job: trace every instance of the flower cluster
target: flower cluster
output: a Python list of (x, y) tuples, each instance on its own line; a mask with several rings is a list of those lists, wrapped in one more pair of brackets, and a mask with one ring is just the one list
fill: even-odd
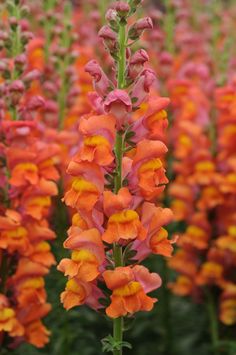
[(165, 174), (164, 159), (167, 149), (162, 140), (167, 126), (167, 115), (165, 110), (170, 100), (150, 93), (155, 81), (155, 72), (146, 66), (148, 55), (145, 50), (141, 49), (132, 54), (130, 47), (140, 36), (144, 30), (152, 28), (152, 22), (150, 18), (139, 19), (127, 29), (127, 20), (135, 12), (137, 4), (134, 0), (128, 3), (120, 1), (113, 4), (106, 14), (107, 24), (100, 29), (99, 35), (113, 59), (112, 65), (117, 75), (108, 77), (96, 60), (91, 60), (84, 69), (92, 76), (95, 91), (89, 95), (93, 104), (93, 113), (81, 117), (78, 122), (79, 140), (79, 150), (70, 161), (67, 172), (72, 178), (71, 188), (65, 193), (64, 200), (67, 205), (75, 210), (64, 246), (72, 251), (71, 258), (63, 259), (57, 267), (69, 278), (65, 290), (60, 297), (66, 310), (78, 305), (86, 304), (96, 310), (103, 311), (105, 305), (106, 315), (119, 321), (124, 316), (143, 310), (150, 311), (157, 300), (146, 294), (162, 285), (159, 274), (152, 273), (145, 267), (138, 264), (152, 253), (171, 257), (173, 241), (169, 240), (167, 231), (163, 228), (173, 217), (170, 209), (157, 207), (155, 203), (168, 181)]
[[(234, 210), (235, 192), (235, 171), (234, 167), (235, 153), (234, 145), (235, 127), (235, 118), (230, 104), (235, 96), (235, 89), (233, 85), (228, 85), (215, 90), (215, 102), (217, 122), (216, 129), (216, 149), (220, 153), (209, 155), (210, 149), (206, 149), (203, 155), (203, 143), (201, 143), (201, 159), (193, 165), (193, 161), (188, 175), (184, 179), (179, 176), (171, 187), (170, 191), (175, 198), (172, 205), (179, 210), (178, 219), (187, 221), (187, 228), (179, 241), (180, 248), (170, 262), (170, 266), (181, 274), (171, 287), (175, 293), (182, 295), (192, 295), (198, 299), (204, 295), (204, 291), (207, 287), (213, 290), (216, 286), (220, 292), (220, 296), (217, 300), (220, 320), (227, 325), (236, 323), (235, 304), (235, 283), (233, 275), (235, 271), (235, 214)], [(207, 136), (198, 134), (198, 140), (201, 136), (207, 143)], [(188, 163), (189, 158), (185, 158), (183, 162)]]
[(5, 10), (5, 15), (1, 32), (1, 38), (7, 51), (0, 51), (1, 61), (0, 86), (1, 96), (1, 107), (0, 114), (1, 126), (0, 133), (1, 137), (0, 152), (1, 163), (0, 168), (0, 262), (0, 321), (1, 347), (14, 348), (24, 341), (39, 347), (44, 346), (48, 341), (49, 332), (40, 320), (47, 315), (51, 308), (47, 301), (44, 278), (55, 261), (49, 242), (55, 238), (55, 234), (50, 228), (48, 219), (50, 214), (52, 199), (57, 193), (56, 181), (60, 178), (57, 169), (58, 158), (60, 149), (57, 144), (46, 142), (44, 135), (44, 129), (39, 119), (45, 106), (45, 101), (35, 88), (40, 78), (40, 72), (30, 66), (30, 46), (32, 35), (29, 31), (29, 23), (23, 18), (27, 8), (18, 2), (9, 1)]
[[(174, 181), (170, 185), (168, 192), (171, 197), (171, 208), (173, 212), (181, 233), (178, 243), (179, 248), (173, 258), (169, 259), (169, 266), (177, 271), (178, 275), (175, 282), (171, 282), (170, 286), (173, 292), (182, 296), (191, 295), (195, 301), (205, 300), (217, 305), (215, 313), (225, 325), (235, 324), (236, 320), (235, 306), (236, 302), (235, 291), (235, 220), (235, 124), (235, 80), (233, 74), (233, 62), (227, 61), (231, 53), (228, 47), (227, 36), (230, 38), (232, 18), (229, 17), (229, 13), (222, 8), (222, 16), (228, 19), (229, 28), (219, 27), (210, 16), (202, 16), (198, 13), (199, 23), (192, 22), (196, 16), (190, 3), (171, 2), (169, 10), (174, 18), (168, 23), (168, 27), (163, 26), (166, 33), (157, 28), (156, 33), (157, 42), (151, 53), (152, 58), (160, 51), (158, 62), (154, 57), (153, 64), (162, 69), (161, 74), (164, 79), (165, 90), (169, 93), (172, 104), (172, 125), (169, 132), (169, 139), (172, 146), (172, 154), (174, 161), (170, 162)], [(218, 60), (218, 50), (226, 51), (228, 57), (223, 59), (221, 64)], [(163, 14), (158, 12), (153, 15), (155, 20), (167, 21)], [(221, 87), (222, 83), (228, 76), (228, 83)], [(199, 26), (204, 30), (205, 35), (199, 32)], [(168, 44), (168, 34), (173, 42)], [(214, 37), (217, 30), (218, 38)]]

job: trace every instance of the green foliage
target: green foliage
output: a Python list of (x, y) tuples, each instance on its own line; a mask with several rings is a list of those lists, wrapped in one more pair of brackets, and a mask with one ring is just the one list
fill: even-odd
[(120, 350), (123, 348), (125, 348), (132, 349), (132, 348), (131, 344), (125, 341), (117, 341), (110, 335), (109, 335), (101, 340), (102, 344), (102, 351), (105, 352), (112, 352), (115, 350)]

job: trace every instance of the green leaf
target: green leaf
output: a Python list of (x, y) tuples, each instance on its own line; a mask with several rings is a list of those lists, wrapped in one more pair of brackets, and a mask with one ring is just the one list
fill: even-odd
[(106, 298), (101, 298), (98, 300), (101, 305), (107, 307), (109, 304), (110, 303), (108, 299)]
[(129, 139), (135, 136), (135, 132), (133, 131), (128, 131), (125, 136), (125, 139)]
[(131, 100), (131, 101), (133, 104), (137, 102), (138, 100), (138, 98), (137, 97), (133, 97)]
[(120, 350), (123, 348), (127, 348), (132, 349), (132, 345), (129, 343), (125, 341), (117, 341), (110, 335), (109, 335), (101, 340), (102, 346), (102, 351), (105, 352), (112, 352), (115, 350)]

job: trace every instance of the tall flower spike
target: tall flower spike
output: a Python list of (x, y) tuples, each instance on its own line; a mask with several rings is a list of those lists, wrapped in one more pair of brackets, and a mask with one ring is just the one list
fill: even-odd
[(45, 107), (45, 99), (42, 88), (43, 78), (41, 71), (44, 65), (43, 61), (39, 61), (37, 66), (32, 51), (36, 51), (38, 56), (41, 54), (42, 40), (31, 43), (32, 35), (29, 31), (30, 23), (23, 17), (27, 8), (19, 1), (5, 1), (1, 8), (1, 29), (5, 28), (8, 35), (4, 37), (4, 49), (0, 46), (1, 67), (0, 83), (1, 98), (0, 107), (0, 133), (1, 137), (0, 148), (0, 283), (0, 349), (5, 352), (17, 347), (24, 343), (29, 343), (39, 348), (48, 343), (50, 333), (42, 322), (42, 318), (46, 316), (52, 308), (47, 302), (44, 278), (52, 265), (56, 263), (49, 242), (55, 238), (55, 233), (49, 228), (49, 219), (53, 196), (57, 195), (57, 187), (56, 183), (59, 178), (58, 167), (60, 147), (56, 143), (48, 142), (47, 137), (48, 130), (42, 119)]
[[(129, 31), (127, 25), (139, 2), (135, 1), (124, 2), (120, 1), (114, 3), (107, 13), (108, 24), (98, 32), (113, 59), (112, 72), (117, 74), (108, 78), (100, 66), (94, 59), (88, 63), (85, 69), (92, 77), (96, 92), (89, 96), (93, 98), (95, 112), (80, 118), (78, 125), (80, 136), (78, 153), (71, 159), (67, 171), (73, 178), (71, 187), (66, 193), (64, 199), (66, 204), (76, 210), (64, 247), (72, 251), (71, 258), (63, 259), (57, 268), (69, 278), (65, 290), (62, 294), (61, 299), (66, 309), (85, 304), (105, 314), (113, 320), (113, 335), (103, 339), (104, 351), (107, 345), (114, 355), (122, 355), (122, 349), (126, 344), (123, 340), (123, 332), (125, 319), (139, 311), (150, 311), (157, 299), (146, 295), (161, 286), (161, 280), (158, 274), (150, 272), (139, 263), (152, 253), (171, 257), (173, 240), (169, 240), (167, 231), (163, 228), (172, 218), (171, 210), (156, 207), (154, 203), (163, 191), (168, 181), (166, 177), (163, 160), (167, 151), (166, 145), (157, 138), (163, 137), (167, 118), (165, 109), (169, 101), (156, 96), (149, 97), (149, 93), (155, 82), (155, 73), (145, 66), (149, 58), (145, 50), (141, 49), (132, 55), (130, 47), (134, 40), (138, 39), (143, 31), (153, 27), (150, 18), (140, 19), (132, 25)], [(140, 107), (143, 103), (148, 108), (146, 113)]]

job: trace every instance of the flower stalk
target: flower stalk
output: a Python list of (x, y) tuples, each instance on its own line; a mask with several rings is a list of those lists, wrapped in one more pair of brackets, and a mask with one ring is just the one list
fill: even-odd
[(207, 307), (209, 319), (210, 326), (210, 330), (212, 347), (213, 350), (212, 351), (214, 355), (219, 355), (219, 329), (217, 315), (214, 298), (212, 294), (211, 290), (207, 289), (206, 291), (207, 301)]
[[(119, 26), (118, 44), (119, 46), (118, 64), (117, 83), (118, 89), (123, 89), (125, 85), (125, 79), (126, 57), (126, 20), (121, 19)], [(116, 171), (115, 184), (114, 191), (116, 195), (122, 186), (122, 169), (123, 147), (123, 132), (117, 132), (116, 137), (115, 149), (116, 163), (117, 170)], [(121, 343), (123, 339), (123, 317), (120, 317), (113, 320), (113, 336), (115, 342)], [(123, 266), (123, 262), (122, 247), (118, 244), (114, 242), (113, 248), (115, 267)], [(113, 355), (122, 355), (122, 347), (118, 350), (114, 350)]]

